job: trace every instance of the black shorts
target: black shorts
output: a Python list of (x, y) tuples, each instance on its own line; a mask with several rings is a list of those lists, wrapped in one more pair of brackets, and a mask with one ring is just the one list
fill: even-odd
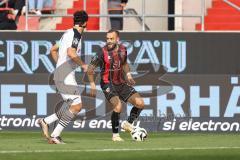
[(126, 84), (127, 83), (123, 83), (119, 85), (114, 85), (108, 84), (102, 85), (102, 89), (105, 96), (108, 101), (110, 101), (111, 98), (115, 96), (118, 96), (122, 101), (127, 102), (127, 100), (134, 94), (138, 92), (133, 88), (133, 87)]

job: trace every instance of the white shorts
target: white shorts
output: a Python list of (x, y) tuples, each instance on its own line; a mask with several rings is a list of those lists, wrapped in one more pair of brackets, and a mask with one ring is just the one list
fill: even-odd
[(70, 74), (65, 78), (64, 82), (61, 82), (55, 81), (56, 86), (64, 101), (66, 101), (70, 102), (70, 105), (76, 105), (82, 103), (80, 92), (80, 90), (79, 86), (76, 81), (75, 79), (75, 75)]
[(75, 95), (65, 94), (61, 94), (61, 95), (65, 102), (66, 101), (71, 101), (70, 105), (76, 105), (82, 103), (81, 98), (81, 96), (79, 95)]

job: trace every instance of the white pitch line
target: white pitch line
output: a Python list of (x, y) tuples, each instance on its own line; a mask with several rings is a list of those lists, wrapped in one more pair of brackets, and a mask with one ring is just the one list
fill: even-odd
[(240, 147), (202, 147), (186, 148), (182, 147), (184, 148), (151, 148), (127, 149), (94, 149), (70, 150), (15, 150), (3, 151), (5, 150), (0, 151), (0, 154), (17, 153), (47, 153), (64, 152), (114, 152), (131, 151), (160, 151), (177, 150), (210, 150), (227, 149), (240, 149)]

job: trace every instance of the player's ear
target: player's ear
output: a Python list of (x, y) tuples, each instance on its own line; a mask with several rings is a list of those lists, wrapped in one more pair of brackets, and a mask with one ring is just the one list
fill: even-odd
[(117, 41), (119, 44), (120, 40), (120, 39), (121, 38), (117, 37)]

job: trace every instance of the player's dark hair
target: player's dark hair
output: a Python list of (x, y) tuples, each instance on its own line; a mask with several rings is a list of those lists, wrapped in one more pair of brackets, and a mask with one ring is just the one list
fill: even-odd
[(86, 12), (83, 10), (79, 11), (76, 11), (74, 14), (74, 19), (73, 17), (74, 23), (74, 25), (81, 25), (88, 21), (88, 16), (87, 12)]
[(117, 33), (115, 34), (119, 37), (120, 36), (120, 32), (118, 30), (114, 29), (110, 29), (107, 33), (107, 34), (110, 33)]

